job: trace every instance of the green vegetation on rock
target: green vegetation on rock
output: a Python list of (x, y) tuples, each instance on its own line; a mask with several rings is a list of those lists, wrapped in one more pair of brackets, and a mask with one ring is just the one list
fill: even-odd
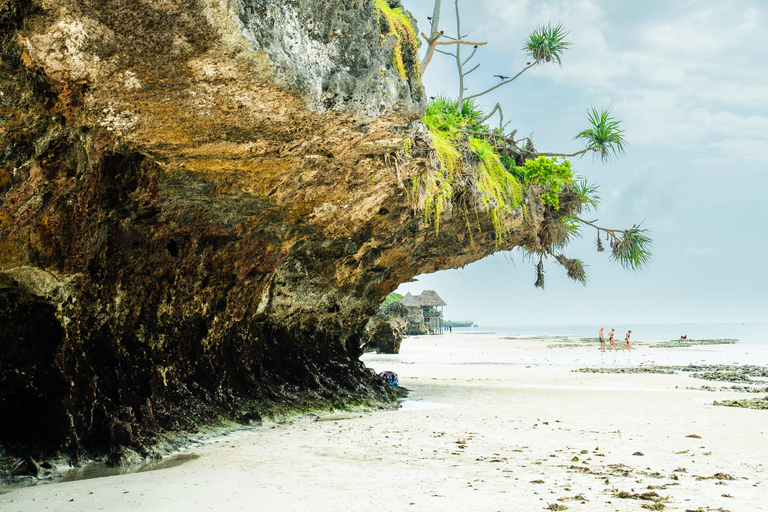
[(523, 174), (525, 185), (539, 185), (543, 187), (544, 191), (541, 195), (541, 199), (543, 203), (550, 206), (556, 210), (558, 210), (560, 206), (558, 194), (568, 185), (574, 182), (574, 176), (571, 168), (571, 164), (567, 159), (559, 163), (556, 157), (548, 158), (544, 156), (540, 156), (532, 160), (527, 160), (523, 166)]
[(381, 16), (386, 21), (387, 27), (381, 30), (381, 36), (382, 40), (392, 37), (398, 39), (394, 49), (393, 63), (399, 74), (403, 79), (410, 80), (406, 67), (405, 61), (407, 53), (413, 56), (413, 77), (420, 77), (419, 63), (417, 58), (419, 45), (416, 31), (413, 26), (409, 15), (400, 8), (391, 8), (387, 0), (374, 0), (377, 14), (381, 26)]
[[(437, 157), (438, 165), (434, 171), (426, 173), (422, 179), (413, 180), (413, 195), (418, 197), (420, 192), (423, 196), (422, 214), (426, 222), (433, 222), (438, 233), (441, 214), (454, 196), (457, 180), (465, 181), (471, 177), (482, 194), (481, 199), (483, 205), (493, 223), (497, 240), (505, 239), (509, 216), (522, 204), (523, 184), (516, 178), (519, 174), (515, 169), (513, 161), (503, 158), (487, 138), (471, 135), (461, 129), (465, 127), (478, 125), (484, 114), (473, 101), (464, 101), (460, 109), (458, 101), (441, 96), (428, 103), (423, 121), (427, 128)], [(459, 203), (466, 213), (468, 205)]]
[(393, 302), (400, 301), (403, 297), (403, 295), (392, 292), (387, 296), (382, 305), (382, 306), (386, 306)]

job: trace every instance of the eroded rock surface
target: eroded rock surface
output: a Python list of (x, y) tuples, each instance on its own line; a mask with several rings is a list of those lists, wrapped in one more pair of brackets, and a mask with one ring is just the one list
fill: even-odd
[(395, 354), (399, 353), (404, 334), (408, 327), (408, 312), (407, 308), (398, 302), (393, 302), (384, 307), (380, 307), (376, 314), (369, 321), (365, 328), (363, 339), (363, 349), (366, 351), (374, 351), (380, 353), (391, 354)]
[[(471, 244), (463, 215), (443, 220), (439, 234), (420, 219), (406, 185), (433, 164), (427, 139), (414, 122), (423, 114), (424, 98), (419, 84), (402, 78), (391, 63), (395, 37), (388, 38), (371, 0), (342, 1), (91, 0), (0, 0), (0, 418), (0, 444), (11, 450), (46, 453), (62, 449), (76, 461), (89, 455), (112, 453), (117, 465), (123, 452), (143, 456), (160, 433), (194, 429), (219, 417), (249, 421), (271, 411), (391, 401), (391, 391), (359, 361), (363, 328), (387, 293), (416, 274), (461, 266), (500, 249), (519, 245), (534, 236), (516, 223), (504, 245), (496, 242), (492, 225), (481, 215)], [(396, 156), (406, 138), (415, 140), (408, 163)]]

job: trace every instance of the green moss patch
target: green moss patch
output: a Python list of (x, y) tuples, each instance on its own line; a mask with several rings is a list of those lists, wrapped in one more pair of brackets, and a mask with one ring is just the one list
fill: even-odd
[[(406, 67), (406, 59), (412, 60), (412, 73), (417, 79), (420, 75), (420, 69), (418, 59), (418, 38), (415, 30), (411, 22), (410, 16), (401, 9), (390, 7), (388, 0), (374, 0), (381, 30), (382, 41), (393, 36), (398, 40), (394, 50), (393, 64), (402, 78), (410, 81), (414, 77), (410, 77)], [(386, 27), (382, 27), (382, 17), (386, 22)]]

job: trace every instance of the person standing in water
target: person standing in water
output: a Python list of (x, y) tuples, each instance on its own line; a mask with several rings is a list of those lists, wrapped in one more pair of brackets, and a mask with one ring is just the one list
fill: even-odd
[(605, 352), (605, 344), (604, 333), (604, 329), (605, 328), (601, 327), (599, 332), (599, 336), (600, 348), (601, 352)]
[(613, 350), (617, 351), (617, 348), (615, 343), (614, 334), (615, 329), (613, 328), (612, 328), (609, 334), (609, 349), (607, 350)]
[(625, 344), (622, 349), (623, 352), (625, 348), (630, 351), (631, 351), (630, 340), (631, 330), (628, 330), (628, 331), (625, 337)]

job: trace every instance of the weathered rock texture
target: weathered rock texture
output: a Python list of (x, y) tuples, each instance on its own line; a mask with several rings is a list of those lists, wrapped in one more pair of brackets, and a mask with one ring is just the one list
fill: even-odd
[[(482, 213), (471, 245), (463, 215), (443, 220), (439, 236), (414, 213), (415, 200), (405, 186), (413, 176), (432, 170), (427, 137), (413, 130), (424, 106), (420, 85), (401, 78), (391, 63), (395, 38), (386, 39), (372, 1), (273, 0), (0, 0), (0, 323), (0, 444), (11, 450), (63, 451), (75, 457), (144, 449), (162, 432), (191, 429), (222, 416), (247, 421), (273, 409), (391, 400), (391, 391), (360, 363), (362, 330), (388, 292), (417, 274), (462, 265), (536, 236), (519, 231), (499, 246)], [(409, 136), (415, 140), (412, 158), (394, 157)]]
[(380, 307), (376, 313), (369, 321), (365, 328), (363, 338), (363, 349), (366, 351), (374, 351), (379, 353), (394, 354), (399, 353), (404, 334), (408, 326), (408, 312), (407, 308), (398, 302), (393, 302), (384, 307)]

